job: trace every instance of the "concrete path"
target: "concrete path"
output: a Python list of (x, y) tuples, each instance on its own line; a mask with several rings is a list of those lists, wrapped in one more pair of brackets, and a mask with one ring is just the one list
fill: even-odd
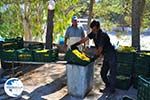
[[(129, 90), (121, 90), (117, 89), (115, 94), (111, 95), (104, 93), (104, 94), (99, 92), (99, 88), (102, 87), (104, 87), (103, 83), (99, 74), (100, 70), (100, 67), (101, 63), (97, 64), (96, 62), (95, 66), (94, 79), (94, 83), (93, 90), (83, 99), (76, 98), (69, 95), (67, 90), (66, 79), (67, 79), (65, 74), (66, 72), (66, 67), (65, 62), (60, 62), (56, 63), (51, 63), (42, 65), (35, 67), (37, 66), (26, 65), (22, 66), (29, 70), (25, 73), (19, 77), (23, 83), (24, 85), (24, 92), (23, 92), (21, 97), (18, 99), (16, 100), (123, 100), (121, 99), (125, 96), (128, 96), (132, 98), (134, 100), (136, 100), (137, 90), (131, 87)], [(7, 99), (10, 100), (12, 99)], [(32, 68), (33, 67), (35, 68)]]

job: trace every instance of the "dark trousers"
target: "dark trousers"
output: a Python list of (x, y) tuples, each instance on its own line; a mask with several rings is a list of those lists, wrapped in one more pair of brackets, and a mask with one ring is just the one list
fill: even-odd
[[(101, 73), (100, 71), (102, 79), (106, 86), (107, 88), (109, 85), (110, 89), (114, 90), (115, 88), (116, 80), (117, 68), (117, 64), (116, 60), (117, 62), (116, 53), (114, 50), (113, 52), (110, 52), (106, 57), (104, 54), (104, 59), (102, 68), (101, 69)], [(108, 74), (109, 71), (109, 76)]]

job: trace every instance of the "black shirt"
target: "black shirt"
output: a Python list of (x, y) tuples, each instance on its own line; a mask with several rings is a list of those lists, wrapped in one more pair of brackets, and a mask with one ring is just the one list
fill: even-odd
[(92, 32), (89, 34), (88, 35), (89, 38), (94, 40), (94, 41), (96, 48), (101, 47), (103, 47), (103, 51), (102, 52), (103, 54), (110, 53), (112, 51), (114, 51), (114, 47), (112, 45), (110, 41), (110, 39), (108, 35), (105, 33), (101, 31), (103, 30), (99, 30), (97, 34)]

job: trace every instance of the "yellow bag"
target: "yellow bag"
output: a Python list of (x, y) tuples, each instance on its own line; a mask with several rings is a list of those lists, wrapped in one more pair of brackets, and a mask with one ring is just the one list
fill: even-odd
[(76, 56), (85, 61), (89, 61), (90, 63), (90, 58), (86, 56), (84, 52), (81, 52), (76, 49), (72, 51)]

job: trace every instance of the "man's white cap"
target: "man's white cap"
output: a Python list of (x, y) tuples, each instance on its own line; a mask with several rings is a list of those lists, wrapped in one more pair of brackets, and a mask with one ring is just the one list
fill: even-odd
[(72, 18), (72, 22), (74, 20), (78, 20), (78, 17), (77, 16), (73, 16)]

